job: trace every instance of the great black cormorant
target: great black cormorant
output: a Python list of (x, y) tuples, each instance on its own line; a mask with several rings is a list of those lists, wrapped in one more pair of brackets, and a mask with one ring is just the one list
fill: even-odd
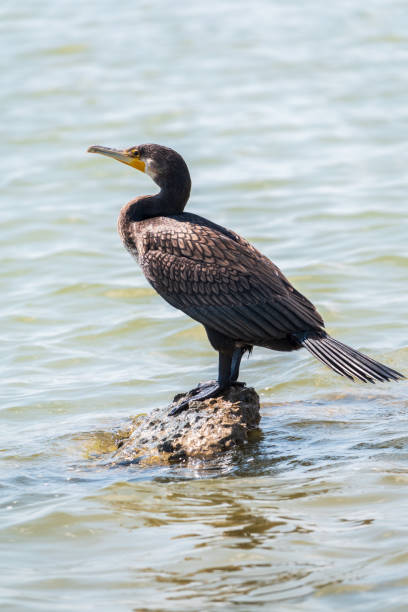
[[(404, 377), (400, 373), (366, 356), (329, 336), (324, 329), (323, 319), (310, 301), (295, 289), (276, 265), (236, 233), (198, 215), (184, 212), (190, 193), (191, 183), (189, 171), (183, 158), (172, 149), (156, 144), (145, 144), (122, 150), (92, 145), (87, 151), (111, 157), (148, 174), (161, 189), (156, 195), (141, 196), (131, 201), (122, 208), (118, 222), (119, 233), (125, 246), (138, 261), (148, 281), (167, 302), (204, 325), (210, 343), (219, 355), (218, 380), (199, 384), (192, 392), (193, 399), (204, 399), (216, 396), (238, 380), (241, 357), (255, 345), (281, 351), (292, 351), (304, 347), (318, 359), (340, 375), (366, 382), (397, 380)], [(175, 415), (189, 406), (185, 400), (170, 412)]]

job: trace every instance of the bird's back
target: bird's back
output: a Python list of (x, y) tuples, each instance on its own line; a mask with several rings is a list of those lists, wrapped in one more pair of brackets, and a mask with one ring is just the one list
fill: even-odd
[(323, 321), (310, 301), (294, 289), (279, 268), (244, 239), (234, 232), (195, 214), (185, 213), (179, 215), (155, 217), (120, 225), (120, 233), (128, 250), (136, 256), (148, 281), (166, 301), (198, 321), (240, 341), (269, 346), (273, 340), (281, 340), (294, 333), (323, 327)]

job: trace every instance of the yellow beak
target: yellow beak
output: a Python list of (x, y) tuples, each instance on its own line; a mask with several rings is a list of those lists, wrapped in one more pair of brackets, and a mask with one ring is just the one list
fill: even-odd
[(145, 163), (137, 157), (132, 149), (128, 150), (120, 150), (102, 146), (95, 145), (88, 148), (87, 152), (93, 153), (97, 153), (103, 155), (113, 158), (121, 162), (131, 166), (145, 173)]

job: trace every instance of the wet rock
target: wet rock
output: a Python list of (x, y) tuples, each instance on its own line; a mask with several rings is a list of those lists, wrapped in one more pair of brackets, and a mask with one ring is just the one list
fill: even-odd
[[(189, 458), (208, 459), (247, 441), (249, 432), (257, 429), (260, 420), (259, 405), (259, 396), (253, 388), (233, 386), (220, 397), (201, 401), (191, 401), (188, 409), (175, 416), (169, 416), (170, 407), (156, 408), (148, 415), (136, 418), (127, 437), (119, 442), (118, 449), (112, 458), (114, 463), (140, 462), (147, 463), (162, 463), (185, 460)], [(189, 394), (179, 394), (173, 400), (177, 403)]]

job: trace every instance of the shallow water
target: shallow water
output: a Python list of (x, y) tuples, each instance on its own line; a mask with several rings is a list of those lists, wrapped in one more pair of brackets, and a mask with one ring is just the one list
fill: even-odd
[(319, 308), (332, 334), (395, 368), (407, 372), (407, 299), (406, 150), (408, 18), (405, 4), (396, 0), (358, 5), (354, 3), (235, 1), (180, 3), (28, 2), (19, 5), (5, 1), (0, 8), (3, 130), (1, 233), (1, 362), (3, 366), (0, 441), (0, 608), (7, 610), (252, 610), (406, 610), (408, 579), (408, 396), (406, 383), (371, 386), (354, 385), (329, 372), (305, 353), (280, 354), (258, 349), (243, 365), (242, 377), (261, 393), (263, 433), (245, 448), (206, 465), (107, 468), (104, 461), (112, 447), (112, 434), (133, 416), (169, 401), (174, 394), (214, 375), (217, 360), (200, 327), (157, 297), (120, 243), (114, 224), (122, 203), (153, 188), (149, 178), (113, 161), (84, 154), (90, 143), (124, 147), (148, 141), (171, 145), (189, 162), (194, 185), (189, 209), (235, 229), (268, 254)]

